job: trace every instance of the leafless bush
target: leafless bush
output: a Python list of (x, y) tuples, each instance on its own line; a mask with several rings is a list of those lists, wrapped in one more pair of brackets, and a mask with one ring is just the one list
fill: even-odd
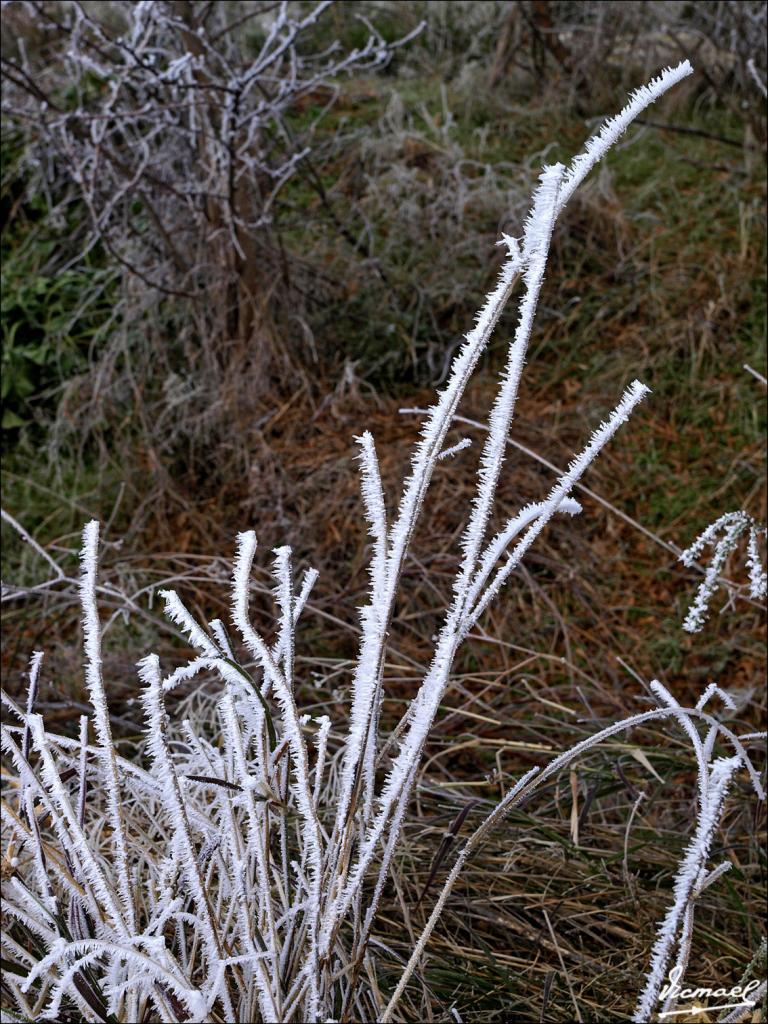
[[(4, 55), (4, 117), (23, 134), (30, 190), (51, 176), (67, 179), (88, 211), (89, 231), (84, 250), (101, 246), (123, 271), (119, 322), (86, 397), (133, 404), (135, 417), (152, 419), (147, 391), (159, 386), (167, 409), (181, 403), (199, 413), (186, 419), (201, 433), (252, 400), (278, 356), (285, 361), (285, 331), (277, 343), (276, 316), (297, 297), (288, 287), (291, 257), (282, 240), (277, 201), (288, 180), (299, 174), (323, 194), (309, 158), (312, 128), (334, 102), (342, 76), (381, 67), (407, 36), (390, 45), (366, 22), (367, 42), (347, 49), (316, 34), (332, 0), (312, 4), (164, 2), (138, 3), (21, 2), (3, 5), (8, 41)], [(86, 394), (77, 386), (66, 409), (81, 427)], [(147, 331), (156, 333), (147, 365), (139, 365), (136, 341)], [(302, 116), (300, 131), (289, 123), (298, 110)]]

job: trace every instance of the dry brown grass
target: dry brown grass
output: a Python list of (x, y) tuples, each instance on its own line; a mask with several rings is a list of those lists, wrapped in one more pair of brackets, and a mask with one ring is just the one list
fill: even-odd
[[(760, 693), (763, 618), (760, 611), (740, 599), (699, 638), (682, 635), (679, 623), (696, 581), (664, 545), (678, 538), (673, 529), (654, 539), (587, 496), (583, 515), (572, 524), (555, 522), (461, 657), (427, 752), (397, 885), (389, 888), (381, 938), (396, 957), (406, 955), (430, 908), (429, 894), (418, 904), (443, 833), (467, 801), (479, 800), (464, 827), (499, 799), (512, 779), (605, 723), (644, 709), (649, 698), (641, 680), (658, 674), (681, 700), (690, 701), (710, 677), (749, 702), (735, 718), (741, 729), (759, 727), (766, 709)], [(622, 1020), (632, 1002), (686, 837), (696, 774), (681, 737), (650, 729), (612, 742), (584, 760), (508, 823), (470, 864), (431, 943), (420, 979), (411, 987), (409, 1018), (445, 1020), (453, 1002), (464, 1020), (573, 1020), (576, 1002), (584, 1020)], [(306, 705), (343, 719), (356, 643), (354, 608), (363, 598), (367, 552), (359, 511), (352, 436), (364, 422), (378, 440), (385, 491), (400, 478), (416, 418), (398, 414), (398, 400), (348, 395), (313, 406), (303, 393), (277, 407), (252, 440), (253, 475), (245, 492), (219, 506), (218, 528), (203, 535), (199, 525), (211, 513), (189, 506), (168, 518), (153, 559), (135, 571), (128, 551), (108, 551), (103, 571), (127, 582), (186, 574), (177, 585), (191, 609), (208, 618), (227, 610), (222, 540), (240, 519), (239, 501), (254, 509), (264, 493), (281, 514), (260, 525), (263, 566), (270, 546), (287, 541), (322, 571), (298, 647), (301, 694)], [(445, 463), (436, 476), (428, 529), (416, 541), (392, 635), (385, 714), (398, 715), (415, 689), (454, 564), (456, 535), (470, 492), (472, 449)], [(764, 878), (764, 814), (735, 792), (718, 853), (735, 865), (726, 881), (708, 892), (697, 913), (695, 976), (735, 984), (753, 955), (760, 932), (755, 914)], [(521, 407), (517, 440), (558, 465), (583, 433), (597, 398), (566, 390), (562, 402), (529, 399)], [(606, 501), (642, 517), (643, 476), (631, 471), (631, 449), (669, 441), (670, 426), (650, 402), (636, 440), (619, 439), (585, 482)], [(127, 743), (138, 730), (135, 674), (114, 626), (115, 644), (107, 642), (107, 673), (114, 682), (114, 727)], [(80, 669), (66, 646), (66, 632), (47, 669), (61, 681), (44, 693), (39, 708), (64, 731), (80, 710), (66, 701)], [(500, 491), (500, 507), (508, 509), (541, 495), (553, 474), (530, 457), (513, 449)], [(492, 384), (486, 376), (462, 410), (470, 420)], [(270, 622), (268, 581), (264, 573), (263, 624)], [(39, 630), (25, 637), (27, 650), (41, 642)], [(179, 645), (171, 639), (164, 654), (179, 657)], [(434, 889), (447, 869), (438, 867)]]

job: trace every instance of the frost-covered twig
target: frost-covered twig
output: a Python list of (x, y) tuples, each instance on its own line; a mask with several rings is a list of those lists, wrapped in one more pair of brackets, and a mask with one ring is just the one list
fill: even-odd
[(768, 385), (768, 380), (763, 374), (756, 370), (748, 364), (744, 364), (744, 369), (754, 377), (760, 383), (764, 385)]
[(768, 88), (766, 85), (766, 81), (760, 75), (755, 64), (754, 58), (750, 57), (747, 61), (747, 68), (752, 79), (755, 83), (757, 87), (764, 97), (768, 97)]

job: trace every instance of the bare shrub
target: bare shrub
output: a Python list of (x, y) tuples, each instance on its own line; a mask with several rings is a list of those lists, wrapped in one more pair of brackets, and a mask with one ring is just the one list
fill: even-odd
[[(315, 36), (331, 5), (330, 0), (309, 4), (162, 2), (146, 3), (12, 3), (2, 5), (7, 43), (4, 52), (4, 117), (22, 134), (29, 191), (52, 177), (72, 183), (72, 196), (87, 208), (89, 229), (82, 253), (99, 246), (122, 272), (123, 283), (110, 341), (100, 349), (96, 371), (71, 387), (63, 421), (81, 430), (132, 404), (135, 425), (143, 424), (150, 438), (165, 438), (155, 417), (167, 422), (169, 409), (186, 408), (185, 428), (208, 442), (227, 420), (241, 420), (273, 376), (295, 369), (287, 330), (277, 331), (276, 322), (302, 310), (290, 283), (293, 255), (284, 245), (277, 203), (285, 184), (298, 175), (323, 193), (309, 159), (314, 126), (334, 103), (343, 77), (382, 67), (408, 36), (388, 43), (365, 20), (363, 45), (343, 50), (337, 42), (326, 45)], [(290, 115), (300, 109), (304, 120), (299, 128), (290, 125)], [(178, 416), (170, 416), (170, 433), (179, 432)]]

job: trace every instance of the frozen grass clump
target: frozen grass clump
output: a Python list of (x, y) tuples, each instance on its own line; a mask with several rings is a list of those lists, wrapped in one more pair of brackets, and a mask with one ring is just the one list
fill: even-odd
[[(84, 527), (80, 586), (91, 719), (83, 716), (78, 740), (51, 733), (35, 710), (42, 655), (33, 654), (26, 709), (3, 697), (12, 719), (1, 734), (9, 768), (2, 807), (8, 879), (3, 892), (3, 950), (8, 1011), (27, 1019), (106, 1021), (352, 1021), (400, 1019), (399, 1004), (463, 866), (497, 822), (557, 773), (599, 742), (633, 727), (666, 720), (683, 728), (698, 766), (698, 806), (692, 838), (681, 863), (672, 904), (661, 925), (635, 1019), (647, 1020), (673, 956), (677, 965), (687, 963), (696, 897), (725, 870), (708, 864), (711, 846), (734, 774), (746, 769), (760, 798), (764, 793), (742, 740), (710, 714), (705, 705), (719, 691), (710, 685), (695, 708), (682, 708), (659, 682), (652, 684), (659, 706), (609, 726), (521, 777), (461, 847), (394, 987), (380, 968), (377, 914), (382, 891), (390, 878), (424, 750), (458, 651), (553, 515), (581, 512), (571, 492), (591, 463), (649, 392), (641, 382), (633, 381), (548, 494), (509, 517), (494, 534), (489, 527), (556, 218), (590, 170), (647, 105), (692, 71), (686, 61), (636, 92), (623, 112), (605, 124), (572, 164), (544, 167), (520, 238), (503, 237), (507, 253), (498, 281), (454, 358), (446, 385), (426, 417), (395, 512), (383, 492), (375, 443), (368, 431), (358, 437), (363, 503), (371, 537), (370, 600), (360, 611), (361, 636), (347, 721), (302, 712), (296, 680), (296, 629), (317, 575), (311, 568), (298, 580), (288, 546), (273, 551), (277, 632), (270, 642), (254, 627), (248, 604), (257, 540), (252, 531), (239, 534), (232, 573), (231, 617), (235, 635), (219, 620), (199, 623), (172, 589), (163, 592), (167, 614), (197, 651), (192, 661), (165, 675), (156, 654), (140, 661), (146, 754), (144, 762), (119, 758), (111, 735), (97, 605), (98, 523)], [(390, 730), (381, 730), (385, 653), (409, 546), (419, 518), (428, 511), (431, 474), (457, 446), (445, 447), (464, 390), (518, 281), (523, 281), (517, 321), (489, 418), (451, 593), (420, 684), (400, 721)], [(202, 672), (221, 679), (216, 728), (188, 719), (172, 726), (165, 707), (170, 693)], [(730, 756), (715, 755), (720, 740)]]
[(764, 601), (768, 592), (768, 579), (759, 550), (759, 537), (765, 537), (767, 529), (742, 510), (725, 514), (709, 525), (699, 536), (680, 556), (680, 561), (688, 567), (693, 567), (708, 547), (712, 549), (711, 561), (683, 622), (683, 629), (690, 633), (700, 632), (706, 623), (710, 603), (721, 582), (721, 577), (728, 557), (736, 548), (742, 535), (747, 535), (746, 560), (749, 576), (748, 592), (751, 600)]

